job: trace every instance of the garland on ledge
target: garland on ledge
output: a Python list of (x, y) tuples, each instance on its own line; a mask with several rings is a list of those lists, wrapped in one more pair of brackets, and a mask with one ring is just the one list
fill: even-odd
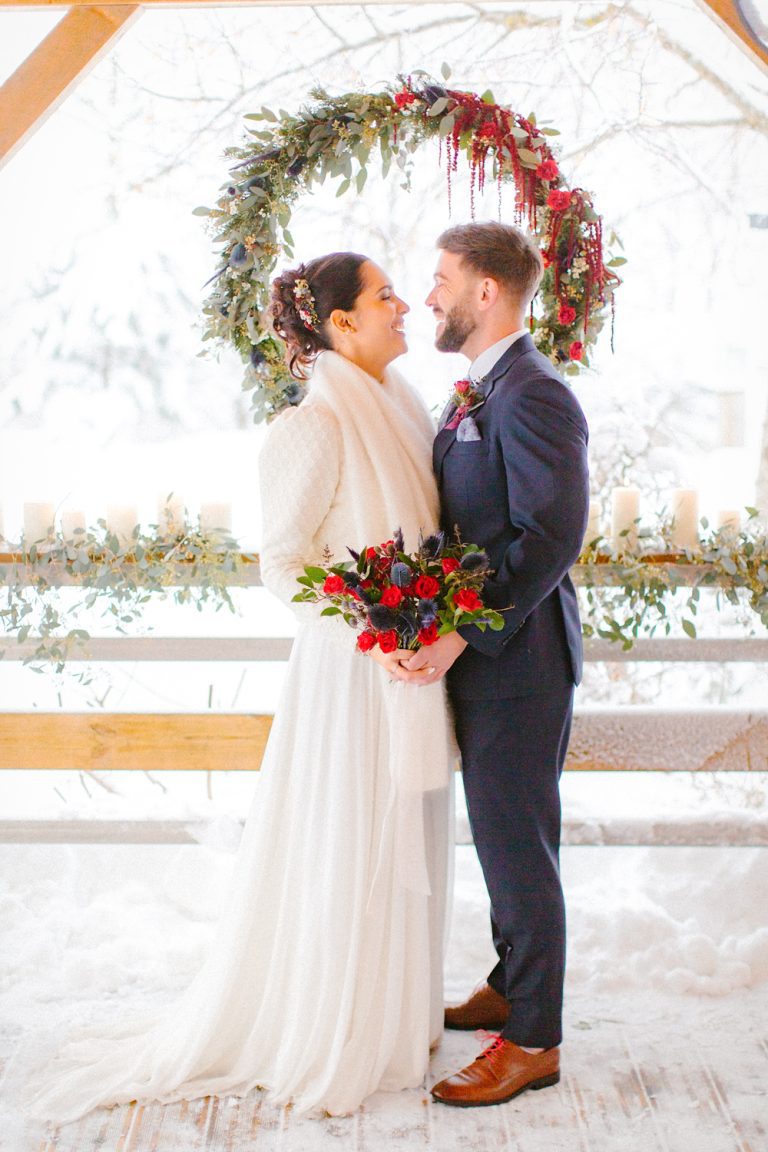
[[(0, 659), (8, 643), (29, 642), (35, 646), (23, 662), (40, 671), (47, 667), (62, 672), (69, 658), (91, 638), (80, 625), (84, 611), (104, 602), (104, 616), (123, 633), (140, 619), (151, 595), (170, 596), (177, 603), (210, 604), (235, 610), (229, 588), (244, 584), (243, 572), (258, 557), (245, 553), (228, 533), (203, 534), (198, 527), (186, 525), (173, 538), (143, 533), (137, 524), (129, 542), (121, 541), (100, 520), (98, 530), (80, 531), (69, 540), (60, 536), (36, 543), (0, 564), (4, 585), (3, 605), (0, 609)], [(714, 531), (702, 519), (703, 535), (699, 548), (681, 552), (673, 545), (669, 520), (661, 518), (655, 527), (639, 528), (636, 544), (612, 552), (601, 536), (587, 542), (574, 571), (579, 585), (584, 637), (598, 636), (630, 650), (638, 636), (653, 636), (659, 629), (668, 636), (678, 621), (677, 592), (688, 593), (680, 623), (685, 634), (696, 639), (695, 623), (702, 587), (717, 592), (716, 609), (724, 602), (742, 608), (746, 603), (768, 629), (768, 532), (756, 509), (748, 507), (749, 521), (741, 532), (726, 528)], [(78, 586), (83, 594), (62, 602), (59, 592), (62, 575)], [(78, 678), (88, 683), (87, 673)]]
[(446, 88), (421, 72), (377, 93), (348, 93), (334, 98), (320, 88), (311, 93), (313, 103), (294, 115), (265, 108), (244, 118), (262, 124), (248, 129), (250, 144), (225, 152), (235, 163), (215, 207), (193, 210), (211, 221), (216, 242), (222, 245), (221, 261), (212, 279), (214, 287), (203, 308), (208, 321), (203, 337), (234, 344), (247, 364), (243, 389), (252, 391), (254, 418), (258, 422), (303, 399), (304, 387), (287, 373), (282, 344), (271, 333), (266, 315), (271, 275), (281, 251), (292, 259), (293, 242), (289, 229), (292, 207), (300, 194), (330, 178), (339, 180), (338, 196), (353, 188), (361, 194), (373, 152), (378, 150), (385, 178), (393, 164), (407, 177), (411, 156), (426, 140), (440, 140), (439, 159), (445, 167), (450, 208), (451, 180), (462, 154), (469, 161), (472, 212), (476, 190), (482, 190), (489, 175), (499, 184), (514, 183), (514, 222), (527, 226), (538, 241), (546, 269), (539, 294), (540, 314), (530, 320), (537, 347), (570, 376), (588, 364), (588, 354), (603, 325), (619, 280), (613, 269), (626, 262), (622, 256), (603, 261), (602, 221), (585, 189), (567, 187), (548, 139), (559, 134), (551, 127), (538, 127), (534, 114), (524, 117), (494, 102), (491, 92), (479, 95)]
[(686, 589), (685, 613), (678, 619), (686, 635), (693, 639), (697, 637), (696, 620), (702, 587), (716, 590), (718, 611), (721, 595), (728, 604), (739, 607), (746, 603), (768, 629), (768, 531), (758, 509), (747, 506), (748, 522), (742, 530), (731, 528), (712, 529), (705, 517), (701, 519), (702, 532), (699, 547), (680, 551), (673, 541), (671, 520), (662, 517), (655, 527), (639, 528), (636, 543), (631, 543), (627, 532), (627, 545), (618, 551), (612, 550), (602, 536), (587, 542), (577, 565), (580, 587), (586, 591), (581, 606), (583, 636), (588, 638), (596, 636), (618, 643), (627, 651), (641, 634), (650, 637), (660, 630), (668, 636), (676, 622), (677, 592)]
[[(207, 604), (235, 611), (229, 588), (242, 582), (242, 571), (255, 557), (242, 553), (237, 541), (226, 531), (203, 531), (199, 526), (186, 523), (169, 537), (154, 525), (155, 531), (146, 533), (136, 524), (128, 541), (119, 537), (100, 519), (96, 528), (76, 530), (71, 538), (58, 534), (33, 543), (29, 549), (9, 554), (10, 563), (0, 567), (5, 591), (0, 609), (0, 660), (9, 641), (34, 645), (22, 662), (41, 672), (46, 667), (61, 674), (72, 655), (86, 648), (91, 635), (81, 624), (84, 614), (103, 603), (102, 617), (123, 634), (140, 620), (151, 597), (170, 598), (177, 604), (194, 603), (200, 611)], [(75, 598), (60, 596), (62, 582), (76, 585)], [(82, 683), (91, 683), (89, 673), (76, 676)]]

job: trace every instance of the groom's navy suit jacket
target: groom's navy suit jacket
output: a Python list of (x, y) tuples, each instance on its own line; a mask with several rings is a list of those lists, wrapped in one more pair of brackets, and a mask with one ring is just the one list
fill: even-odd
[(588, 518), (587, 426), (581, 407), (566, 384), (526, 333), (505, 352), (480, 385), (484, 400), (470, 411), (482, 439), (458, 441), (456, 431), (445, 428), (438, 432), (434, 446), (434, 466), (440, 490), (443, 528), (451, 534), (456, 525), (464, 541), (477, 543), (487, 551), (494, 574), (486, 584), (485, 599), (490, 606), (504, 611), (505, 627), (500, 633), (468, 626), (460, 630), (469, 645), (447, 674), (451, 696), (484, 699), (530, 695), (556, 685), (581, 681), (582, 645), (577, 599), (568, 571), (580, 553)]

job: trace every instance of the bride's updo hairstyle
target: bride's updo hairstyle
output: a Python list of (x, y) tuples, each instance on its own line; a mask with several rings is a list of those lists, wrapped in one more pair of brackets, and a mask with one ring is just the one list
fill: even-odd
[(352, 311), (363, 288), (361, 268), (369, 258), (352, 252), (336, 252), (316, 259), (285, 272), (274, 280), (272, 285), (270, 310), (273, 330), (286, 346), (286, 356), (291, 374), (298, 379), (304, 380), (308, 378), (314, 360), (321, 351), (332, 349), (327, 322), (333, 310)]

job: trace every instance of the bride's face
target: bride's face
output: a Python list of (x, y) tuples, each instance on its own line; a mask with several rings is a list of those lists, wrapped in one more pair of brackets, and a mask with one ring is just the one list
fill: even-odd
[(362, 289), (352, 310), (348, 312), (337, 310), (331, 313), (332, 342), (335, 349), (379, 380), (386, 366), (393, 360), (408, 350), (404, 332), (404, 318), (410, 307), (395, 293), (390, 279), (380, 267), (371, 261), (366, 261), (361, 267)]

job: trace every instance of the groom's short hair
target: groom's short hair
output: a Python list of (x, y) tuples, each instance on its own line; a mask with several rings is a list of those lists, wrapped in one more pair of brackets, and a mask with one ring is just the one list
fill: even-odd
[(544, 266), (539, 249), (530, 237), (510, 225), (491, 221), (458, 225), (445, 230), (438, 238), (436, 247), (460, 256), (465, 264), (480, 275), (494, 279), (525, 307), (536, 293), (543, 274)]

